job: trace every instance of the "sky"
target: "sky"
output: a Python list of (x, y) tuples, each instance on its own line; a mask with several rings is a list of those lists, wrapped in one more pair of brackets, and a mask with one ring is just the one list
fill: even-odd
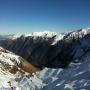
[(27, 33), (34, 32), (45, 31), (60, 32), (64, 32), (71, 31), (83, 28), (89, 28), (90, 26), (90, 0), (0, 0), (0, 34), (18, 33)]

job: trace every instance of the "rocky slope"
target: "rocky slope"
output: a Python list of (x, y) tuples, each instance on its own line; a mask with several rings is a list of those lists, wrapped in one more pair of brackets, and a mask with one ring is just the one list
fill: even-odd
[[(1, 52), (0, 57), (0, 89), (7, 88), (11, 89), (10, 88), (12, 87), (16, 89), (17, 90), (89, 90), (90, 88), (90, 51), (89, 51), (80, 59), (84, 61), (83, 62), (75, 63), (74, 62), (69, 64), (68, 68), (64, 69), (59, 68), (59, 69), (44, 68), (43, 70), (32, 74), (31, 76), (31, 74), (24, 71), (25, 70), (20, 69), (19, 65), (21, 60), (19, 57), (20, 56), (15, 55), (12, 53), (2, 48), (0, 48), (0, 54)], [(16, 73), (9, 72), (12, 71), (10, 70), (14, 71), (12, 67), (15, 66), (18, 68), (16, 72)], [(24, 73), (20, 72), (23, 71)], [(2, 62), (4, 63), (1, 63)]]
[(84, 56), (81, 58), (85, 61), (83, 63), (79, 63), (75, 64), (76, 63), (71, 63), (69, 67), (66, 69), (55, 69), (45, 68), (44, 70), (39, 73), (38, 77), (42, 79), (46, 85), (46, 86), (39, 90), (89, 90), (90, 88), (90, 52), (89, 52)]
[(15, 90), (21, 90), (20, 87), (21, 89), (21, 85), (18, 85), (18, 83), (19, 81), (14, 80), (22, 76), (25, 77), (28, 73), (28, 76), (32, 75), (32, 73), (36, 73), (34, 72), (41, 70), (37, 68), (32, 65), (25, 60), (19, 56), (18, 56), (11, 52), (1, 47), (0, 48), (0, 90), (5, 90), (7, 87), (8, 90), (12, 90), (9, 88), (13, 87), (14, 88), (18, 88)]

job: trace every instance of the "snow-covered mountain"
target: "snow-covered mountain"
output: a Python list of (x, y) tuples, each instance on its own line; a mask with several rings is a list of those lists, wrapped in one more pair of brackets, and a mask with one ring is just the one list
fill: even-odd
[[(60, 40), (63, 38), (64, 34), (60, 34), (52, 32), (41, 32), (43, 33), (39, 32), (39, 33), (36, 32), (28, 35), (22, 35), (19, 37), (15, 39), (10, 39), (10, 38), (5, 40), (1, 40), (0, 43), (1, 46), (11, 51), (12, 51), (17, 54), (21, 56), (27, 60), (31, 63), (36, 66), (43, 67), (43, 66), (47, 66), (48, 61), (50, 61), (47, 59), (52, 58), (51, 55), (49, 56), (46, 55), (48, 57), (45, 57), (45, 54), (48, 54), (49, 55), (48, 53), (52, 51), (50, 50), (48, 49), (54, 49), (54, 45)], [(53, 53), (51, 54), (55, 54), (54, 53), (52, 50)], [(56, 50), (55, 50), (56, 52), (58, 51)], [(50, 68), (52, 66), (51, 64)], [(40, 61), (42, 60), (43, 62)], [(42, 52), (43, 50), (43, 54)]]
[(21, 36), (19, 35), (12, 34), (8, 35), (0, 35), (0, 40), (11, 39), (15, 39)]
[[(2, 66), (4, 69), (4, 71), (1, 67), (0, 70), (0, 84), (1, 88), (2, 86), (6, 88), (9, 87), (15, 87), (16, 89), (17, 90), (68, 90), (66, 89), (71, 90), (89, 90), (90, 88), (90, 60), (89, 61), (90, 57), (89, 58), (90, 54), (90, 53), (88, 53), (82, 58), (86, 61), (85, 62), (71, 65), (66, 69), (55, 69), (45, 68), (41, 71), (36, 73), (31, 76), (29, 73), (21, 74), (19, 72), (15, 74), (10, 73), (9, 70), (10, 69), (5, 69), (0, 63), (0, 67)], [(6, 57), (9, 58), (11, 58), (11, 56)], [(8, 63), (12, 65), (12, 63), (10, 62)], [(7, 56), (7, 54), (4, 55)], [(13, 55), (12, 56), (13, 58)]]
[(1, 88), (5, 87), (6, 88), (11, 86), (9, 86), (10, 82), (12, 82), (12, 86), (16, 85), (14, 86), (16, 86), (17, 83), (15, 81), (16, 75), (16, 71), (17, 73), (20, 72), (20, 68), (18, 67), (20, 63), (20, 61), (19, 56), (17, 56), (7, 50), (3, 49), (5, 48), (0, 47), (0, 90), (1, 90)]
[[(63, 34), (51, 32), (35, 32), (31, 34), (27, 34), (16, 37), (13, 40), (13, 36), (12, 38), (1, 39), (0, 42), (0, 46), (4, 47), (2, 48), (0, 48), (0, 52), (1, 52), (0, 57), (1, 59), (0, 60), (1, 64), (0, 64), (2, 68), (0, 69), (1, 71), (0, 75), (4, 75), (3, 78), (0, 78), (2, 81), (6, 79), (7, 78), (6, 76), (10, 77), (9, 82), (9, 86), (11, 83), (18, 88), (22, 90), (89, 90), (90, 88), (90, 28), (86, 28), (88, 29), (81, 29), (77, 31), (74, 31), (69, 33)], [(12, 65), (17, 66), (18, 69), (17, 69), (16, 73), (11, 73), (13, 72)], [(5, 74), (7, 70), (5, 66), (6, 66), (6, 63), (8, 63), (10, 68), (7, 73), (5, 77), (4, 73)], [(17, 72), (18, 70), (19, 74)], [(11, 75), (12, 75), (11, 78), (10, 75)], [(13, 79), (12, 76), (14, 77)], [(14, 57), (14, 61), (13, 59)], [(4, 70), (5, 68), (5, 72)]]
[[(20, 80), (22, 80), (26, 77), (30, 77), (31, 75), (31, 73), (33, 73), (37, 71), (38, 71), (38, 69), (34, 67), (30, 64), (24, 60), (24, 59), (19, 56), (18, 56), (11, 52), (1, 47), (0, 48), (0, 90), (7, 90), (5, 89), (10, 90), (12, 90), (12, 89), (9, 88), (13, 87), (13, 90), (18, 90), (22, 90), (22, 89), (20, 89), (24, 87), (20, 87), (23, 85), (21, 83), (19, 86), (19, 83), (23, 82)], [(30, 70), (27, 70), (28, 69)], [(24, 90), (26, 89), (23, 89)]]
[[(87, 52), (90, 46), (89, 41), (90, 43), (89, 39), (90, 39), (89, 33), (90, 35), (90, 29), (80, 29), (80, 30), (72, 32), (65, 34), (56, 33), (52, 32), (37, 32), (30, 34), (26, 35), (22, 35), (19, 37), (15, 39), (10, 39), (2, 40), (0, 41), (0, 45), (9, 50), (21, 56), (27, 60), (29, 62), (34, 65), (34, 66), (44, 68), (42, 67), (56, 68), (65, 67), (72, 61), (76, 61), (81, 58), (83, 54)], [(78, 51), (82, 53), (78, 54)]]

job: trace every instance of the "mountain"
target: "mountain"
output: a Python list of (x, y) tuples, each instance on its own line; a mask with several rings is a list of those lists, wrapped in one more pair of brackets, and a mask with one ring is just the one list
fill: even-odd
[(20, 88), (20, 85), (18, 85), (18, 81), (14, 80), (20, 77), (25, 77), (26, 75), (30, 76), (32, 72), (33, 73), (36, 73), (34, 72), (41, 70), (37, 68), (32, 65), (22, 58), (20, 56), (16, 55), (13, 53), (1, 47), (0, 46), (0, 90), (4, 90), (2, 89), (1, 88), (3, 87), (8, 88), (9, 86), (9, 88), (13, 86), (17, 88)]
[[(31, 34), (25, 35), (21, 35), (21, 36), (14, 39), (9, 39), (11, 38), (4, 40), (0, 40), (0, 45), (8, 50), (9, 50), (24, 58), (33, 65), (42, 69), (43, 67), (54, 68), (61, 68), (59, 67), (63, 68), (67, 67), (70, 62), (79, 60), (82, 56), (83, 55), (88, 51), (90, 46), (89, 43), (89, 37), (90, 29), (80, 29), (80, 30), (72, 32), (65, 34), (56, 33), (52, 32), (35, 32)], [(78, 51), (82, 53), (79, 56)]]
[[(25, 90), (89, 90), (90, 88), (90, 28), (86, 28), (88, 29), (82, 29), (75, 31), (67, 33), (57, 33), (45, 31), (46, 32), (35, 32), (30, 34), (26, 34), (13, 38), (13, 36), (10, 38), (1, 39), (0, 42), (0, 46), (2, 47), (0, 53), (1, 51), (0, 58), (1, 56), (0, 62), (1, 62), (5, 59), (3, 63), (0, 64), (4, 69), (1, 68), (2, 71), (4, 76), (0, 80), (4, 81), (7, 77), (6, 78), (4, 74), (6, 73), (7, 76), (13, 74), (14, 79), (9, 79), (9, 80), (12, 84), (14, 81), (14, 86), (15, 86), (20, 89)], [(11, 69), (8, 69), (9, 74), (5, 72), (8, 70), (5, 67), (4, 62), (5, 64), (8, 63), (10, 68)], [(11, 65), (13, 65), (18, 68), (17, 69), (14, 73), (11, 72), (15, 71), (11, 68)], [(4, 57), (3, 59), (2, 57), (4, 53)], [(18, 59), (18, 61), (16, 57), (20, 57)], [(14, 58), (16, 60), (13, 60), (13, 56)], [(18, 75), (17, 70), (19, 73)], [(0, 74), (1, 76), (2, 74), (2, 73)]]
[(19, 37), (21, 35), (17, 35), (12, 34), (8, 35), (0, 35), (0, 40), (10, 39), (14, 39)]
[(39, 73), (39, 78), (41, 78), (44, 82), (46, 85), (47, 86), (43, 87), (44, 88), (39, 90), (89, 90), (90, 88), (90, 51), (88, 54), (83, 57), (83, 58), (85, 61), (86, 62), (76, 64), (74, 63), (66, 69), (54, 69), (46, 68), (42, 71)]
[[(57, 50), (59, 46), (58, 47), (55, 45), (53, 45), (63, 38), (64, 35), (63, 34), (59, 34), (51, 32), (41, 32), (43, 33), (39, 32), (40, 33), (34, 32), (34, 33), (27, 35), (22, 35), (19, 37), (15, 39), (10, 39), (2, 40), (0, 41), (0, 45), (8, 50), (9, 50), (21, 56), (26, 59), (26, 60), (32, 64), (37, 67), (42, 67), (40, 68), (48, 66), (46, 67), (53, 67), (54, 66), (53, 63), (51, 64), (53, 65), (49, 66), (49, 64), (47, 63), (52, 62), (53, 59), (56, 57), (59, 51)], [(57, 65), (56, 67), (58, 67)]]

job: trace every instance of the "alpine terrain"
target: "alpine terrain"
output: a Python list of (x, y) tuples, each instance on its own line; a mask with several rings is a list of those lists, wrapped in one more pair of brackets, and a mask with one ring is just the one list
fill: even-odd
[(86, 28), (88, 29), (81, 29), (76, 31), (65, 33), (59, 33), (44, 31), (46, 32), (35, 32), (30, 34), (16, 35), (0, 35), (0, 90), (5, 90), (3, 89), (10, 90), (90, 90), (90, 28)]

